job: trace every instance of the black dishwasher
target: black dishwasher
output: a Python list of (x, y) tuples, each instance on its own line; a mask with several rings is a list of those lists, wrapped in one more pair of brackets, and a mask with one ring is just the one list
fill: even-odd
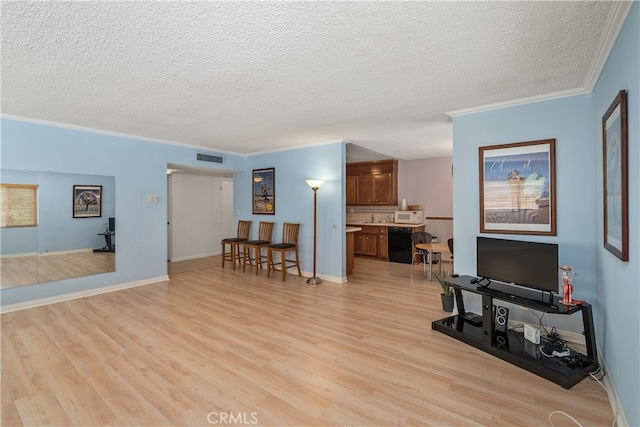
[(412, 235), (413, 229), (409, 227), (388, 227), (388, 245), (389, 261), (410, 264), (412, 256)]

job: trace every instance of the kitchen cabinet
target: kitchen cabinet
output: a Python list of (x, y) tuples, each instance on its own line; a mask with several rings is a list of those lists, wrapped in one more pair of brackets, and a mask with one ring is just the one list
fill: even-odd
[(383, 160), (381, 161), (350, 163), (346, 165), (346, 205), (397, 205), (397, 160)]
[(388, 238), (387, 231), (388, 233), (388, 228), (384, 227), (386, 228), (382, 229), (380, 234), (378, 234), (378, 255), (377, 253), (378, 258), (388, 259)]
[(374, 204), (387, 205), (397, 205), (397, 178), (394, 181), (395, 175), (391, 173), (384, 173), (382, 174), (377, 174), (373, 175), (373, 196)]
[(357, 205), (357, 176), (346, 176), (346, 205)]
[(351, 227), (347, 226), (346, 231), (346, 276), (352, 276), (355, 264), (354, 256), (355, 236), (355, 232), (362, 229), (359, 227)]
[(387, 259), (388, 257), (388, 241), (387, 234), (388, 228), (385, 226), (361, 226), (362, 230), (355, 233), (354, 246), (354, 253), (357, 255)]

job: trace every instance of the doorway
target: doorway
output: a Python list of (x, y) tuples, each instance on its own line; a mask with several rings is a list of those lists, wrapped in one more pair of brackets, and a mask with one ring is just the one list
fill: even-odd
[(221, 171), (175, 165), (168, 165), (167, 198), (167, 261), (174, 262), (197, 259), (221, 255), (220, 240), (229, 233), (234, 234), (233, 225), (233, 179), (230, 171)]

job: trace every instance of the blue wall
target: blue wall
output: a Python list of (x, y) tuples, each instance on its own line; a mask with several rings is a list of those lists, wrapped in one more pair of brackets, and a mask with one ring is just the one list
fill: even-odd
[[(255, 222), (254, 233), (260, 220), (277, 222), (273, 238), (280, 240), (282, 221), (302, 223), (300, 234), (300, 252), (302, 269), (308, 272), (313, 271), (313, 193), (303, 180), (314, 178), (326, 180), (326, 184), (318, 191), (318, 225), (317, 274), (338, 279), (344, 277), (345, 216), (343, 187), (345, 162), (345, 145), (340, 143), (245, 157), (216, 153), (206, 153), (224, 156), (224, 165), (196, 162), (196, 153), (204, 151), (189, 148), (85, 131), (8, 119), (2, 119), (1, 167), (5, 169), (62, 172), (77, 174), (107, 175), (115, 177), (115, 215), (117, 222), (116, 272), (95, 276), (60, 281), (54, 286), (43, 284), (0, 290), (2, 306), (48, 297), (138, 281), (150, 280), (166, 275), (167, 239), (166, 229), (167, 213), (167, 188), (166, 169), (168, 163), (187, 165), (234, 171), (234, 219), (249, 218)], [(251, 215), (251, 187), (252, 169), (276, 167), (276, 215)], [(146, 194), (158, 194), (158, 204), (146, 204)], [(70, 218), (71, 201), (59, 205)], [(97, 232), (101, 232), (104, 226), (102, 217)]]
[[(602, 72), (593, 91), (592, 139), (594, 143), (597, 199), (595, 207), (596, 219), (595, 245), (596, 249), (596, 275), (595, 279), (597, 296), (595, 303), (598, 312), (597, 323), (598, 341), (610, 375), (615, 386), (630, 426), (640, 426), (640, 335), (640, 226), (640, 135), (640, 3), (635, 2), (630, 11)], [(623, 89), (627, 89), (628, 117), (629, 261), (624, 263), (604, 248), (603, 225), (602, 137), (602, 117), (618, 92)]]
[[(251, 219), (255, 224), (252, 228), (254, 237), (257, 237), (258, 225), (259, 221), (272, 221), (276, 223), (273, 238), (277, 242), (282, 240), (282, 222), (300, 223), (299, 248), (301, 267), (303, 271), (313, 272), (313, 192), (304, 179), (322, 179), (327, 182), (317, 192), (317, 265), (316, 272), (318, 276), (331, 276), (335, 281), (345, 276), (345, 204), (343, 188), (345, 164), (345, 146), (342, 142), (325, 145), (251, 156), (246, 158), (245, 171), (234, 173), (234, 193), (235, 219)], [(253, 169), (275, 168), (275, 194), (276, 200), (275, 215), (253, 215), (251, 194)]]
[[(225, 162), (221, 165), (200, 162), (196, 161), (196, 153), (204, 151), (189, 148), (85, 131), (7, 119), (1, 119), (1, 168), (9, 169), (58, 172), (115, 176), (115, 216), (117, 220), (117, 235), (116, 272), (88, 277), (58, 281), (55, 285), (41, 284), (0, 290), (1, 304), (6, 305), (103, 287), (163, 277), (167, 275), (167, 232), (166, 228), (167, 212), (167, 184), (166, 173), (167, 163), (172, 163), (228, 170), (244, 170), (244, 158), (239, 156), (223, 155)], [(147, 204), (146, 199), (147, 194), (157, 194), (159, 199), (157, 204)], [(71, 201), (62, 205), (64, 209), (71, 209)]]
[(520, 236), (493, 234), (484, 234), (488, 236), (559, 244), (559, 261), (561, 265), (571, 265), (577, 272), (575, 298), (595, 301), (595, 211), (595, 185), (596, 177), (592, 171), (595, 160), (595, 152), (589, 148), (592, 135), (590, 94), (467, 115), (454, 118), (454, 237), (456, 241), (456, 270), (474, 275), (476, 271), (475, 258), (475, 237), (479, 235), (479, 180), (478, 147), (484, 146), (556, 138), (556, 206), (557, 236)]
[[(478, 147), (497, 144), (556, 138), (557, 237), (492, 235), (498, 237), (559, 243), (559, 263), (573, 266), (579, 275), (575, 278), (575, 298), (586, 300), (593, 305), (597, 342), (629, 425), (640, 426), (638, 403), (640, 399), (639, 318), (640, 293), (639, 218), (640, 175), (637, 166), (640, 162), (640, 107), (639, 103), (640, 87), (639, 46), (640, 34), (639, 3), (634, 3), (594, 91), (588, 94), (460, 116), (453, 119), (454, 161), (454, 237), (456, 241), (456, 272), (475, 276), (475, 237), (479, 235), (479, 210)], [(602, 116), (620, 89), (628, 89), (629, 143), (629, 215), (630, 260), (625, 264), (603, 248), (602, 158), (601, 125)], [(472, 308), (479, 311), (479, 300), (471, 299)]]

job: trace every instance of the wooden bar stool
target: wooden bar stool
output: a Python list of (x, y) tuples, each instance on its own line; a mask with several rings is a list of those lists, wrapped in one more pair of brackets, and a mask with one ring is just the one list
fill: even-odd
[[(282, 243), (273, 244), (267, 245), (267, 265), (268, 263), (267, 277), (270, 277), (271, 271), (282, 271), (282, 281), (285, 281), (286, 273), (287, 268), (293, 267), (297, 267), (298, 275), (302, 277), (299, 263), (298, 248), (298, 236), (300, 224), (284, 223), (283, 226), (283, 234)], [(292, 251), (295, 253), (295, 260), (286, 258), (286, 253)], [(274, 252), (279, 253), (279, 262), (274, 262), (273, 255)], [(275, 267), (280, 265), (280, 268)]]
[[(239, 220), (238, 225), (237, 236), (235, 237), (222, 239), (221, 243), (222, 247), (222, 266), (224, 269), (225, 260), (228, 260), (232, 262), (233, 269), (235, 269), (236, 260), (239, 264), (242, 260), (240, 252), (240, 244), (248, 240), (252, 221), (247, 221)], [(226, 252), (226, 247), (228, 244), (230, 248), (230, 252)]]
[[(243, 262), (242, 260), (243, 268), (243, 273), (246, 269), (246, 265), (255, 266), (255, 274), (258, 275), (259, 269), (262, 265), (262, 264), (267, 262), (267, 255), (262, 255), (261, 249), (272, 243), (272, 234), (274, 226), (274, 222), (260, 222), (259, 226), (258, 239), (256, 240), (250, 240), (243, 242)], [(252, 249), (255, 254), (252, 260), (251, 253)]]

